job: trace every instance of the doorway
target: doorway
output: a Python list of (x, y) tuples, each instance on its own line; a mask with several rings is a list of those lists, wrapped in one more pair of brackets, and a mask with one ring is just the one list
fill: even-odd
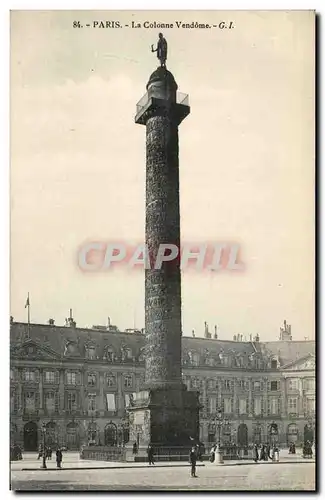
[(27, 451), (37, 451), (38, 447), (38, 437), (37, 424), (34, 422), (28, 422), (24, 427), (24, 450)]
[(248, 429), (246, 424), (243, 423), (238, 426), (237, 437), (237, 442), (239, 447), (243, 448), (247, 447), (248, 443)]

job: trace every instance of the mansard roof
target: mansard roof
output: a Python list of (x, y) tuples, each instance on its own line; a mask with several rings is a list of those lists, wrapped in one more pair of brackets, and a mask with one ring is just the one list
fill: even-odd
[(63, 357), (68, 343), (75, 345), (75, 354), (68, 357), (83, 358), (87, 346), (92, 345), (96, 346), (96, 354), (99, 359), (103, 359), (106, 348), (112, 348), (117, 352), (126, 347), (132, 349), (132, 356), (138, 357), (141, 349), (144, 345), (144, 336), (141, 334), (113, 331), (59, 326), (36, 324), (31, 324), (28, 330), (27, 323), (12, 323), (10, 330), (10, 338), (11, 344), (18, 344), (27, 340), (29, 334), (31, 339), (40, 344), (51, 349)]
[[(43, 347), (52, 353), (56, 353), (60, 358), (67, 357), (67, 344), (72, 344), (75, 348), (68, 354), (69, 358), (84, 359), (86, 346), (93, 345), (96, 349), (96, 356), (97, 360), (103, 360), (107, 349), (115, 351), (117, 358), (123, 349), (130, 348), (133, 359), (138, 359), (145, 344), (145, 337), (142, 333), (113, 331), (38, 324), (31, 324), (29, 328), (26, 323), (12, 322), (10, 330), (10, 337), (11, 349), (26, 342), (28, 337), (38, 345)], [(287, 341), (265, 342), (248, 342), (228, 340), (210, 339), (199, 337), (190, 337), (182, 336), (182, 354), (196, 353), (201, 357), (212, 357), (221, 355), (246, 358), (253, 355), (266, 359), (278, 357), (280, 367), (315, 352), (315, 341)]]
[(261, 343), (262, 348), (267, 350), (274, 355), (279, 357), (280, 366), (283, 366), (295, 361), (306, 357), (310, 354), (315, 354), (315, 341), (274, 341), (268, 342)]

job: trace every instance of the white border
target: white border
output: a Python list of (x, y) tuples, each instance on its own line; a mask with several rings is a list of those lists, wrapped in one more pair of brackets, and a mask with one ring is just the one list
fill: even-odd
[[(307, 0), (293, 1), (284, 0), (226, 1), (201, 0), (196, 2), (192, 1), (166, 0), (162, 3), (142, 0), (136, 2), (128, 0), (102, 1), (91, 2), (82, 0), (76, 1), (66, 0), (46, 1), (9, 1), (5, 0), (0, 4), (1, 18), (0, 42), (2, 75), (1, 82), (1, 106), (0, 110), (2, 123), (2, 162), (0, 170), (0, 220), (2, 237), (0, 265), (1, 292), (0, 303), (0, 324), (3, 337), (6, 341), (1, 345), (3, 357), (0, 364), (2, 391), (1, 434), (2, 453), (0, 455), (1, 464), (0, 469), (3, 477), (1, 483), (1, 490), (3, 497), (9, 497), (8, 485), (9, 469), (8, 464), (9, 438), (9, 424), (8, 420), (9, 396), (8, 386), (9, 374), (9, 338), (8, 334), (9, 320), (9, 209), (9, 10), (134, 10), (262, 10), (316, 10), (319, 14), (324, 14), (324, 0), (319, 0), (311, 2)], [(319, 334), (317, 339), (320, 343), (324, 320), (322, 314), (318, 327)], [(322, 75), (319, 75), (320, 88), (318, 94), (324, 96), (322, 91), (324, 87)], [(321, 314), (324, 304), (323, 295), (319, 289), (320, 297), (319, 309)], [(318, 477), (324, 477), (323, 473), (324, 462), (322, 458)], [(323, 165), (319, 165), (319, 180), (323, 186), (323, 178), (321, 172)], [(321, 68), (324, 68), (324, 49), (320, 55)], [(323, 453), (324, 448), (324, 431), (322, 436), (320, 457)], [(323, 215), (323, 205), (319, 199), (320, 209), (319, 218)], [(322, 387), (323, 378), (319, 372), (318, 384)], [(324, 272), (322, 268), (320, 286), (324, 284)], [(324, 248), (325, 235), (321, 234), (321, 243)], [(324, 106), (323, 102), (318, 112), (321, 117)], [(320, 44), (323, 49), (323, 37), (320, 32)], [(121, 497), (110, 492), (110, 498)], [(237, 493), (229, 497), (237, 498), (241, 493)], [(322, 398), (321, 405), (323, 410), (324, 397)], [(319, 143), (322, 134), (319, 130)], [(274, 492), (274, 497), (280, 494)], [(317, 153), (321, 157), (321, 150)], [(318, 358), (318, 367), (321, 364)], [(37, 496), (42, 499), (42, 494)], [(321, 390), (318, 396), (322, 396)]]

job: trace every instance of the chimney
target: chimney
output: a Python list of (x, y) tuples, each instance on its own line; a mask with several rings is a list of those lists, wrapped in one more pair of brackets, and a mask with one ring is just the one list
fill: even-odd
[(214, 338), (217, 339), (218, 339), (217, 329), (217, 325), (215, 325), (214, 328)]
[(287, 330), (287, 323), (285, 319), (284, 321), (284, 328), (286, 332)]
[(141, 330), (141, 334), (144, 334), (145, 333), (145, 329), (143, 327)]
[(195, 332), (193, 328), (192, 332), (192, 336), (194, 339), (195, 335)]
[(52, 326), (56, 325), (55, 324), (55, 320), (51, 318), (48, 320), (48, 324)]
[(237, 341), (237, 337), (235, 334), (233, 337), (233, 341)]
[(250, 334), (250, 342), (252, 342), (252, 334)]
[(260, 338), (258, 333), (257, 335), (256, 335), (254, 340), (256, 341), (254, 342), (259, 342)]
[(10, 316), (10, 324), (13, 324), (14, 320), (13, 316)]
[(107, 329), (109, 330), (111, 325), (111, 321), (109, 316), (107, 319)]
[(72, 313), (72, 309), (70, 309), (70, 314), (69, 318), (66, 319), (66, 326), (74, 328), (76, 327), (76, 323), (73, 318)]
[(211, 338), (211, 334), (209, 333), (208, 326), (207, 322), (204, 323), (205, 327), (204, 336), (206, 338)]
[(243, 340), (243, 335), (241, 333), (240, 339), (242, 343)]

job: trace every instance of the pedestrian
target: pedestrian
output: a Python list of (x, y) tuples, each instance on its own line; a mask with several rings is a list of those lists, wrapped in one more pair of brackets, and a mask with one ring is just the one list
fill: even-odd
[(254, 459), (255, 463), (257, 463), (259, 458), (258, 444), (256, 443), (255, 442), (254, 449)]
[(266, 449), (266, 453), (268, 458), (272, 460), (271, 452), (271, 448), (270, 444), (267, 444)]
[(215, 459), (215, 448), (217, 447), (213, 446), (210, 451), (210, 457), (209, 459), (211, 463), (213, 463)]
[(189, 457), (189, 461), (191, 465), (191, 477), (197, 477), (196, 474), (196, 462), (197, 458), (196, 449), (195, 447), (192, 447)]
[(132, 451), (134, 455), (136, 455), (138, 451), (137, 443), (135, 441), (133, 445), (133, 449)]
[(264, 461), (265, 459), (265, 445), (263, 445), (261, 446), (260, 457), (260, 461)]
[(148, 447), (147, 451), (148, 457), (149, 466), (150, 465), (154, 465), (154, 452), (153, 448), (151, 444), (149, 444)]
[(56, 452), (56, 458), (57, 468), (60, 468), (61, 470), (62, 456), (62, 452), (60, 448), (58, 448)]
[(37, 459), (39, 460), (43, 455), (43, 449), (42, 445), (39, 445), (39, 451)]

